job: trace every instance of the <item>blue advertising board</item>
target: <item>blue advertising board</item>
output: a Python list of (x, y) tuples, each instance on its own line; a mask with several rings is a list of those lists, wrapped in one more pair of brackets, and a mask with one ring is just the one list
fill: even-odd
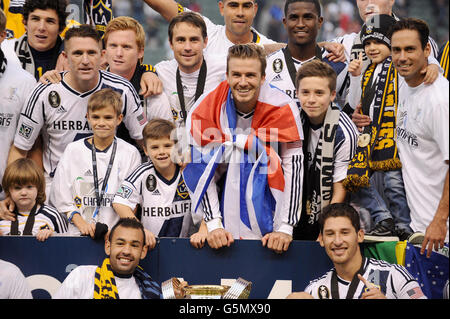
[[(140, 264), (156, 281), (160, 283), (172, 277), (182, 278), (191, 284), (230, 284), (240, 277), (252, 282), (250, 299), (285, 298), (290, 292), (303, 290), (310, 281), (322, 275), (333, 266), (319, 242), (293, 241), (286, 253), (278, 254), (262, 246), (259, 240), (236, 240), (231, 247), (214, 250), (205, 245), (202, 249), (192, 248), (188, 239), (164, 238), (159, 240), (157, 245)], [(13, 263), (21, 269), (31, 287), (34, 298), (49, 298), (55, 293), (70, 271), (79, 265), (99, 265), (105, 257), (104, 244), (85, 237), (52, 237), (43, 243), (37, 241), (35, 237), (9, 237), (0, 237), (0, 258)]]

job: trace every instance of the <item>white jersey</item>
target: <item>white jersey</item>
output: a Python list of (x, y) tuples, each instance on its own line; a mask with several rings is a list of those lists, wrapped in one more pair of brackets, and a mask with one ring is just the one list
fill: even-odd
[(153, 119), (160, 118), (168, 120), (173, 122), (173, 117), (170, 102), (164, 90), (161, 94), (148, 97), (145, 101), (145, 111), (148, 122)]
[[(284, 51), (286, 49), (282, 49), (275, 52), (267, 57), (266, 79), (271, 85), (276, 87), (283, 91), (298, 103), (300, 108), (300, 104), (297, 95), (297, 89), (294, 84), (290, 75), (286, 62)], [(346, 63), (329, 61), (327, 57), (328, 53), (325, 49), (321, 48), (322, 60), (328, 64), (333, 68), (337, 75), (336, 92), (337, 90), (338, 99), (337, 103), (343, 108), (343, 102), (348, 92), (349, 77), (348, 74), (348, 66)], [(302, 65), (316, 58), (312, 57), (311, 59), (304, 61), (299, 61), (292, 57), (297, 72)]]
[(30, 288), (23, 274), (19, 268), (15, 265), (9, 262), (0, 259), (0, 299), (33, 299)]
[(120, 93), (123, 101), (122, 113), (124, 114), (124, 122), (132, 138), (136, 140), (142, 139), (142, 131), (146, 121), (140, 99), (130, 82), (119, 76), (106, 71), (99, 71), (99, 80), (97, 86), (88, 92), (80, 93), (71, 88), (64, 80), (66, 73), (62, 73), (62, 82), (55, 84), (39, 84), (32, 93), (22, 110), (14, 142), (16, 147), (23, 150), (30, 150), (39, 134), (42, 132), (43, 140), (43, 163), (47, 182), (50, 183), (60, 158), (68, 144), (93, 134), (86, 118), (88, 99), (95, 92), (105, 88), (111, 88)]
[[(163, 83), (164, 92), (169, 99), (174, 122), (176, 123), (177, 127), (184, 126), (184, 120), (181, 110), (177, 86), (176, 75), (178, 64), (176, 60), (172, 58), (172, 60), (159, 62), (155, 67), (158, 73), (159, 78)], [(226, 79), (226, 59), (217, 57), (205, 57), (205, 61), (207, 66), (207, 73), (204, 91), (204, 93), (208, 92), (217, 87), (220, 83)], [(181, 80), (183, 87), (183, 91), (186, 109), (186, 113), (189, 113), (189, 111), (195, 103), (195, 97), (200, 70), (193, 73), (189, 74), (180, 71)]]
[[(53, 207), (44, 204), (37, 208), (35, 215), (35, 219), (34, 224), (32, 230), (32, 235), (35, 236), (40, 230), (49, 229), (56, 233), (61, 234), (66, 234), (68, 229), (68, 224), (66, 218), (62, 215)], [(27, 220), (31, 212), (26, 212), (24, 213), (18, 213), (18, 227), (19, 235), (23, 233)], [(4, 235), (9, 235), (11, 228), (11, 221), (5, 220), (0, 220), (0, 232)]]
[[(352, 159), (357, 149), (357, 142), (359, 134), (357, 128), (348, 115), (343, 112), (341, 112), (337, 130), (336, 131), (333, 156), (333, 183), (340, 182), (346, 178), (347, 174), (348, 165)], [(308, 168), (313, 164), (313, 160), (315, 155), (321, 132), (323, 126), (317, 127), (311, 125), (309, 139), (308, 147), (305, 155), (308, 161)], [(322, 158), (321, 154), (317, 154), (317, 158), (315, 164), (317, 169), (320, 171), (320, 163), (322, 162)]]
[[(406, 194), (411, 216), (411, 228), (415, 231), (424, 232), (434, 217), (444, 190), (445, 177), (449, 169), (449, 83), (441, 74), (431, 86), (422, 84), (414, 88), (404, 85), (400, 88), (399, 97), (399, 103), (397, 115), (397, 144), (400, 158), (403, 164), (402, 171)], [(447, 219), (447, 233), (445, 242), (449, 242), (448, 225)]]
[[(53, 295), (52, 299), (93, 299), (94, 295), (95, 276), (96, 270), (98, 266), (92, 265), (82, 265), (84, 266), (79, 266), (71, 271), (64, 281), (55, 295)], [(120, 299), (142, 299), (141, 292), (134, 276), (127, 278), (121, 278), (115, 275), (115, 280), (117, 289)]]
[[(369, 282), (377, 286), (388, 299), (427, 299), (423, 293), (418, 282), (413, 278), (403, 266), (395, 264), (390, 264), (384, 261), (371, 258), (365, 258), (364, 263), (364, 268), (362, 276)], [(317, 299), (332, 299), (332, 289), (331, 280), (334, 270), (333, 268), (323, 276), (310, 282), (305, 291)], [(351, 283), (337, 276), (338, 290), (340, 299), (345, 299)], [(352, 299), (360, 299), (362, 294), (368, 289), (362, 281), (359, 282)]]
[[(97, 206), (97, 202), (94, 183), (91, 144), (85, 139), (70, 143), (66, 148), (56, 170), (51, 189), (49, 201), (61, 212), (70, 215), (74, 210), (79, 212), (86, 222), (90, 222)], [(112, 207), (114, 196), (121, 184), (125, 179), (135, 168), (141, 164), (141, 157), (139, 152), (135, 147), (119, 138), (116, 138), (117, 146), (113, 164), (98, 214), (98, 221), (105, 224), (111, 229), (119, 219), (119, 217)], [(112, 145), (103, 151), (96, 150), (97, 172), (100, 193), (103, 186), (104, 179), (111, 156), (113, 147)], [(69, 231), (70, 235), (81, 235), (79, 230), (75, 225), (69, 224)]]
[(124, 204), (134, 210), (137, 204), (140, 204), (142, 208), (142, 214), (141, 221), (144, 227), (149, 230), (158, 237), (188, 237), (192, 226), (191, 203), (189, 193), (181, 174), (179, 166), (172, 180), (167, 180), (158, 173), (151, 162), (146, 162), (138, 167), (134, 172), (129, 175), (120, 187), (114, 199), (114, 203)]
[(7, 165), (7, 161), (9, 150), (14, 139), (21, 109), (24, 104), (26, 99), (33, 89), (37, 81), (29, 73), (24, 70), (17, 64), (13, 63), (7, 57), (6, 64), (0, 59), (0, 137), (0, 187), (0, 200), (5, 199), (5, 194), (1, 186), (1, 181)]
[[(212, 22), (208, 17), (202, 16), (205, 22), (207, 27), (207, 31), (208, 41), (206, 49), (204, 51), (205, 56), (213, 55), (214, 56), (221, 56), (225, 58), (228, 54), (228, 49), (235, 44), (229, 40), (226, 34), (226, 25), (218, 25)], [(252, 28), (251, 31), (253, 35), (252, 42), (260, 45), (271, 44), (275, 44), (278, 43), (268, 38)], [(190, 9), (184, 8), (185, 11), (190, 11)]]

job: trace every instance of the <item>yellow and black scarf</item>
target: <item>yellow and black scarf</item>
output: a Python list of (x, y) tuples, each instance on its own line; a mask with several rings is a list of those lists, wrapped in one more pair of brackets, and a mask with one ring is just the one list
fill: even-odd
[[(94, 285), (94, 299), (120, 299), (116, 283), (114, 274), (112, 270), (109, 258), (105, 258), (101, 266), (97, 267), (95, 274)], [(138, 265), (133, 274), (141, 293), (142, 299), (162, 299), (162, 294), (160, 286)]]
[(447, 41), (447, 42), (442, 49), (441, 53), (439, 57), (439, 61), (441, 66), (444, 70), (444, 72), (443, 76), (449, 79), (449, 66), (450, 62), (449, 57), (449, 41)]
[[(396, 118), (398, 103), (398, 74), (393, 65), (391, 57), (388, 57), (383, 63), (374, 92), (375, 101), (374, 108), (372, 125), (365, 127), (358, 141), (358, 147), (355, 155), (349, 165), (346, 178), (343, 183), (344, 187), (351, 192), (355, 192), (361, 187), (368, 187), (370, 176), (373, 171), (388, 171), (401, 168), (401, 163), (398, 157), (398, 152), (395, 140), (395, 134)], [(373, 64), (368, 67), (364, 74), (362, 84), (362, 101), (363, 99), (362, 113), (368, 116), (372, 99), (365, 99), (370, 92), (368, 88), (377, 65)], [(363, 141), (365, 137), (367, 142)]]

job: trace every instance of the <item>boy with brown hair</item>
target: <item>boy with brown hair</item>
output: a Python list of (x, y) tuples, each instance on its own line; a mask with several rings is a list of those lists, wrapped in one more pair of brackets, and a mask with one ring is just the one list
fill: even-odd
[(111, 228), (120, 218), (111, 207), (115, 193), (121, 183), (135, 167), (141, 163), (141, 156), (136, 148), (115, 136), (117, 127), (121, 122), (124, 116), (121, 112), (122, 102), (120, 95), (112, 89), (103, 89), (93, 94), (90, 98), (88, 104), (87, 119), (93, 131), (93, 135), (69, 144), (63, 154), (57, 168), (51, 190), (50, 201), (60, 211), (66, 214), (70, 222), (69, 231), (72, 235), (89, 235), (96, 239), (96, 223), (100, 222)]
[[(126, 217), (134, 217), (133, 211), (138, 203), (142, 208), (141, 220), (145, 228), (158, 237), (187, 237), (193, 233), (193, 228), (200, 224), (202, 215), (194, 222), (191, 212), (191, 200), (182, 175), (182, 166), (176, 162), (174, 152), (177, 141), (173, 139), (175, 126), (171, 121), (160, 119), (152, 119), (145, 127), (143, 131), (144, 143), (144, 150), (150, 161), (139, 166), (127, 177), (118, 190), (114, 199), (113, 207), (119, 215)], [(206, 234), (198, 240), (202, 246), (206, 238)]]

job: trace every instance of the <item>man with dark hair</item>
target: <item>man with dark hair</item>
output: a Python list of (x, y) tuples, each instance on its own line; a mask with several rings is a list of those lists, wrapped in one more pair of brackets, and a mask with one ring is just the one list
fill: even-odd
[(138, 141), (142, 140), (142, 130), (145, 125), (146, 121), (142, 106), (138, 95), (131, 84), (123, 78), (106, 71), (100, 70), (101, 56), (101, 44), (99, 34), (91, 27), (87, 25), (69, 29), (66, 34), (64, 57), (68, 60), (69, 72), (62, 73), (62, 82), (55, 84), (39, 84), (23, 106), (16, 133), (14, 143), (11, 147), (8, 160), (11, 162), (18, 158), (26, 156), (42, 129), (42, 133), (44, 144), (43, 159), (48, 193), (59, 160), (67, 144), (92, 134), (86, 118), (88, 98), (95, 92), (107, 87), (113, 88), (120, 93), (123, 101), (122, 112), (124, 116), (124, 122), (132, 138)]
[(219, 58), (211, 56), (204, 56), (204, 50), (208, 44), (207, 27), (205, 21), (199, 14), (192, 12), (182, 12), (170, 21), (168, 30), (170, 46), (174, 54), (175, 59), (167, 61), (162, 61), (155, 66), (163, 83), (163, 89), (170, 102), (174, 122), (179, 127), (184, 127), (187, 114), (200, 96), (205, 92), (210, 91), (225, 79), (225, 73), (226, 63), (224, 58)]
[(304, 292), (294, 293), (287, 297), (291, 299), (421, 299), (426, 299), (418, 283), (407, 271), (403, 266), (388, 263), (384, 261), (366, 258), (362, 255), (360, 245), (364, 239), (364, 232), (360, 226), (359, 216), (353, 207), (345, 203), (338, 203), (327, 206), (319, 217), (320, 228), (319, 243), (324, 248), (327, 254), (334, 264), (334, 268), (319, 278), (311, 281)]
[(22, 68), (31, 73), (37, 81), (46, 71), (56, 69), (58, 58), (63, 49), (63, 43), (62, 39), (59, 35), (64, 29), (66, 25), (66, 20), (68, 13), (66, 12), (67, 0), (26, 0), (23, 6), (23, 24), (25, 25), (26, 33), (18, 39), (13, 39), (6, 41), (5, 46), (15, 52)]
[[(208, 230), (208, 244), (215, 249), (231, 245), (235, 238), (260, 239), (263, 245), (279, 253), (286, 251), (292, 240), (292, 228), (298, 222), (301, 199), (301, 187), (296, 182), (302, 180), (303, 170), (302, 162), (303, 158), (302, 145), (303, 135), (298, 107), (288, 96), (265, 81), (265, 55), (262, 48), (254, 44), (233, 45), (229, 51), (227, 62), (227, 81), (223, 81), (216, 89), (202, 96), (188, 115), (186, 123), (186, 130), (190, 135), (192, 147), (192, 159), (183, 172), (184, 179), (191, 195), (193, 210), (199, 215), (202, 206)], [(217, 186), (222, 185), (221, 178), (224, 183), (222, 189), (222, 197), (218, 193)]]
[(397, 144), (400, 157), (403, 163), (402, 172), (411, 219), (411, 229), (425, 233), (425, 238), (422, 244), (421, 254), (426, 250), (429, 258), (433, 249), (437, 250), (449, 241), (448, 225), (449, 211), (449, 83), (440, 73), (437, 80), (429, 85), (425, 85), (422, 70), (427, 67), (431, 48), (427, 40), (429, 33), (428, 26), (424, 21), (410, 18), (397, 22), (392, 29), (391, 43), (393, 64), (399, 73), (405, 80), (407, 85), (400, 87), (397, 117)]
[(140, 222), (133, 218), (122, 218), (113, 226), (105, 243), (105, 252), (107, 256), (101, 266), (89, 265), (79, 266), (72, 271), (64, 281), (54, 297), (54, 299), (155, 299), (163, 298), (160, 286), (139, 266), (139, 262), (146, 257), (148, 248), (145, 242), (145, 237), (144, 228)]

